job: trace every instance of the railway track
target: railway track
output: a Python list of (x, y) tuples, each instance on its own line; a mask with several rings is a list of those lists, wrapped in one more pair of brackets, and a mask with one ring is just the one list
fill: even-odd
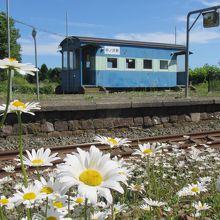
[[(117, 148), (112, 151), (113, 156), (117, 155), (121, 155), (123, 157), (128, 157), (132, 154), (134, 149), (137, 148), (137, 145), (149, 142), (152, 143), (154, 142), (165, 143), (172, 145), (176, 145), (180, 148), (187, 148), (193, 145), (202, 145), (206, 144), (214, 148), (220, 148), (220, 130), (216, 130), (214, 131), (209, 131), (205, 132), (193, 133), (174, 135), (159, 136), (142, 138), (138, 139), (130, 139), (131, 142), (129, 147), (123, 147)], [(73, 152), (80, 148), (84, 150), (88, 150), (92, 144), (94, 145), (104, 152), (106, 152), (110, 150), (109, 146), (95, 142), (93, 143), (75, 144), (71, 145), (61, 146), (50, 147), (52, 153), (57, 152), (61, 159), (56, 161), (55, 161), (54, 165), (58, 164), (62, 162), (65, 154)], [(4, 151), (0, 152), (0, 159), (1, 163), (0, 168), (0, 175), (5, 172), (1, 169), (7, 164), (11, 164), (15, 163), (13, 159), (16, 159), (19, 154), (19, 150), (14, 150), (12, 151)], [(17, 165), (16, 169), (18, 172), (21, 168)], [(25, 150), (23, 153), (26, 154)]]

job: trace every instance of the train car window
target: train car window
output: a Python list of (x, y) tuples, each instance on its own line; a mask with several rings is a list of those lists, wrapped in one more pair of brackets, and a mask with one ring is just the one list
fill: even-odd
[(143, 69), (152, 69), (152, 60), (143, 60)]
[(75, 55), (74, 57), (75, 53), (73, 51), (69, 51), (69, 61), (70, 65), (69, 63), (70, 69), (71, 70), (73, 70), (75, 66), (75, 59), (74, 61)]
[(91, 65), (90, 54), (86, 54), (86, 67), (87, 69), (91, 68)]
[(107, 58), (107, 68), (117, 68), (117, 58)]
[(63, 51), (63, 70), (67, 70), (68, 66), (67, 52), (68, 51)]
[(126, 68), (131, 69), (135, 69), (135, 59), (126, 59)]
[(168, 68), (168, 61), (166, 60), (160, 60), (160, 69), (164, 69), (167, 70)]

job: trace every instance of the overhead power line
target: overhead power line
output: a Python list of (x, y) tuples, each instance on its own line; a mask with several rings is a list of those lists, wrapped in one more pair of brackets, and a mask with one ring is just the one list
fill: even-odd
[[(63, 34), (61, 34), (59, 33), (53, 32), (49, 30), (37, 27), (34, 25), (29, 24), (25, 22), (21, 21), (18, 20), (13, 18), (13, 20), (17, 23), (19, 23), (23, 25), (39, 31), (47, 33), (58, 36), (65, 37), (67, 37)], [(0, 15), (0, 16), (6, 18), (6, 16), (1, 14)]]

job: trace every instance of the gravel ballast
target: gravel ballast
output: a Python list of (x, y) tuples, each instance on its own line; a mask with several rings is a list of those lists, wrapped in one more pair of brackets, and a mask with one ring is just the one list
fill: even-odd
[[(63, 145), (67, 145), (93, 142), (95, 135), (102, 135), (112, 137), (117, 137), (133, 139), (147, 137), (166, 135), (182, 134), (191, 133), (201, 132), (220, 129), (220, 123), (219, 119), (215, 119), (211, 120), (206, 120), (198, 122), (193, 122), (175, 123), (167, 127), (164, 127), (160, 125), (148, 128), (128, 127), (130, 128), (106, 129), (96, 130), (76, 131), (68, 134), (62, 133), (57, 132), (54, 136), (49, 136), (45, 134), (33, 135), (23, 135), (23, 145), (25, 149), (30, 149), (32, 148), (37, 149), (41, 147), (51, 147)], [(18, 149), (18, 136), (8, 136), (8, 137), (0, 139), (0, 151), (9, 150), (13, 150)]]

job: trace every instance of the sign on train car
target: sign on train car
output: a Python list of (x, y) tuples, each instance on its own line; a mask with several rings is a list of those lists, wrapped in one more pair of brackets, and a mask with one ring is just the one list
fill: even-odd
[(104, 53), (110, 55), (120, 55), (120, 47), (108, 46), (104, 46)]

